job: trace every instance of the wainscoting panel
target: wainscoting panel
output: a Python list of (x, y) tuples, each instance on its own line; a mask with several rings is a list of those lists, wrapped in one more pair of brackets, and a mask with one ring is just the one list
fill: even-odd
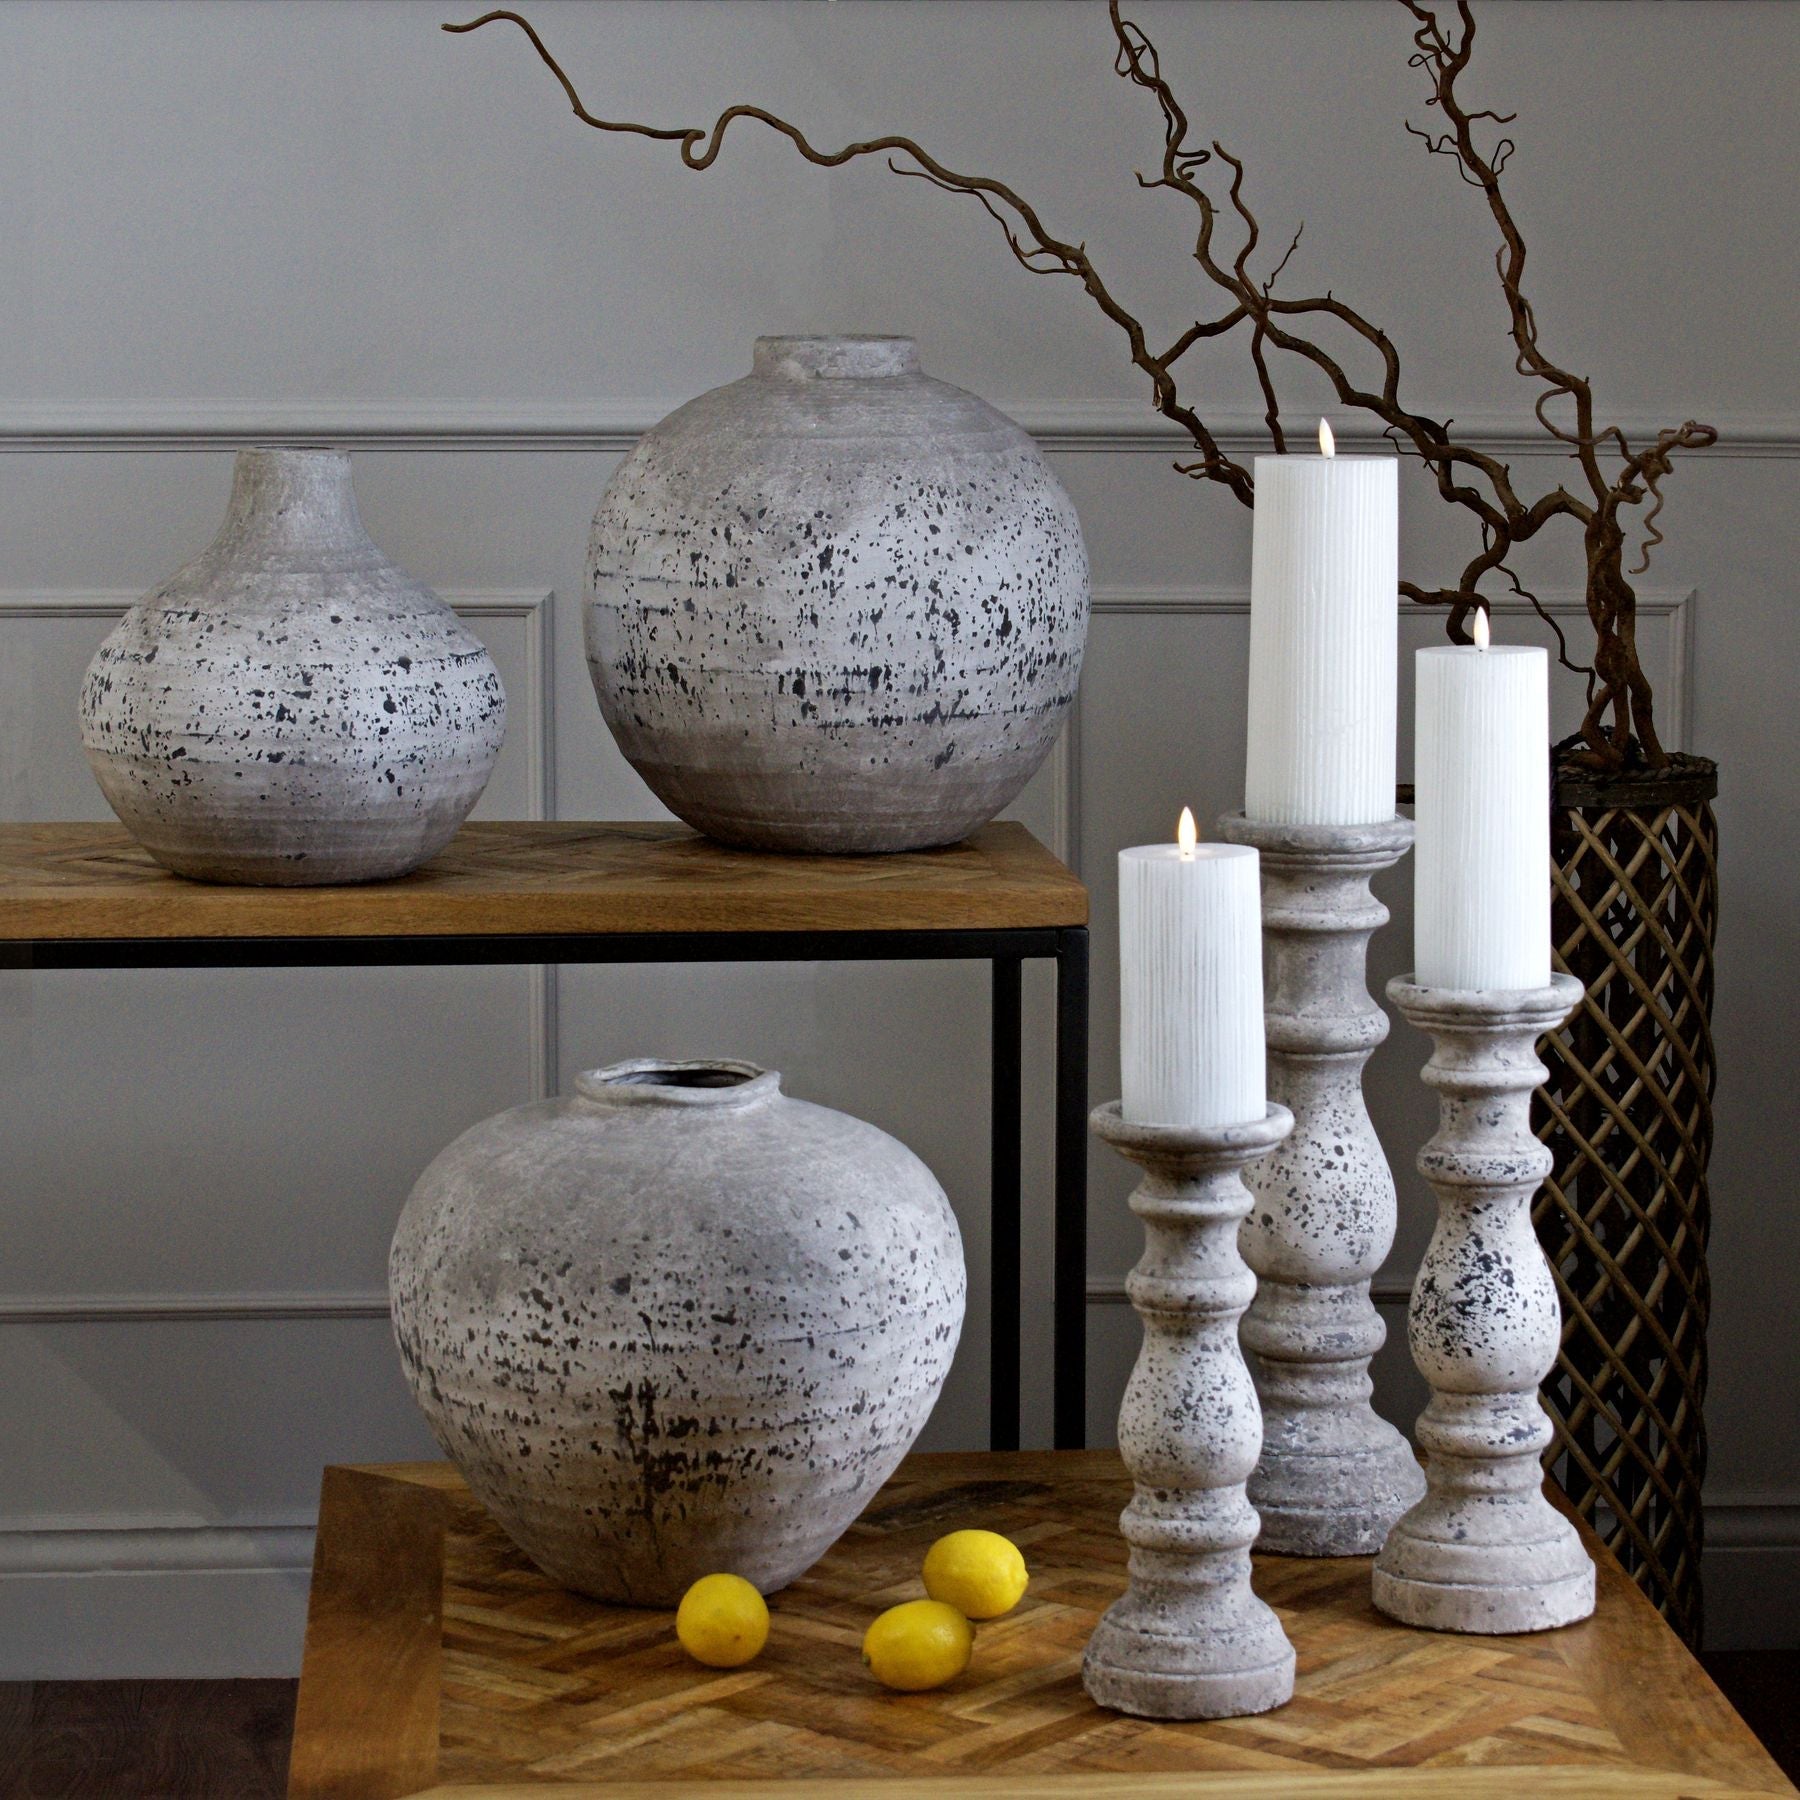
[(0, 1387), (0, 1439), (9, 1447), (0, 1484), (0, 1679), (100, 1678), (123, 1675), (241, 1676), (290, 1674), (298, 1667), (320, 1465), (366, 1458), (377, 1443), (394, 1457), (436, 1453), (403, 1385), (385, 1318), (265, 1317), (127, 1319), (36, 1325), (5, 1319), (0, 1349), (8, 1379)]
[[(512, 726), (485, 816), (658, 817), (599, 720), (583, 660), (580, 601), (587, 522), (616, 459), (671, 405), (746, 370), (759, 331), (911, 332), (929, 371), (993, 397), (1040, 436), (1082, 513), (1098, 589), (1085, 692), (1062, 743), (1016, 811), (1086, 877), (1094, 894), (1093, 1098), (1117, 1093), (1115, 852), (1241, 799), (1250, 515), (1220, 490), (1173, 473), (1183, 440), (1152, 414), (1119, 335), (1076, 287), (1020, 272), (982, 212), (870, 163), (827, 173), (750, 127), (702, 174), (662, 146), (582, 131), (516, 34), (445, 39), (432, 0), (111, 8), (16, 0), (0, 74), (0, 234), (0, 744), (0, 818), (104, 817), (74, 734), (79, 673), (120, 606), (211, 538), (240, 443), (328, 440), (354, 449), (362, 511), (384, 550), (447, 594), (491, 644), (511, 694)], [(254, 1673), (292, 1667), (319, 1464), (421, 1452), (381, 1312), (385, 1243), (419, 1167), (466, 1124), (625, 1054), (739, 1053), (781, 1068), (790, 1088), (895, 1130), (932, 1163), (963, 1221), (974, 1304), (931, 1444), (978, 1444), (985, 1424), (988, 984), (978, 967), (788, 965), (764, 968), (0, 974), (0, 1622), (8, 1675)], [(1767, 330), (1795, 289), (1792, 134), (1691, 130), (1666, 166), (1635, 149), (1665, 120), (1770, 117), (1791, 92), (1791, 28), (1779, 7), (1542, 7), (1483, 0), (1479, 91), (1516, 126), (1545, 343), (1584, 370), (1632, 440), (1694, 415), (1723, 435), (1673, 474), (1638, 624), (1666, 741), (1720, 758), (1723, 843), (1713, 1395), (1718, 1642), (1790, 1642), (1800, 1609), (1800, 1339), (1784, 1332), (1800, 1219), (1788, 1134), (1800, 977), (1796, 538), (1800, 405)], [(588, 95), (642, 117), (697, 120), (752, 97), (845, 141), (880, 123), (914, 130), (950, 161), (1016, 180), (1161, 334), (1200, 316), (1180, 219), (1129, 182), (1156, 120), (1115, 76), (1104, 7), (975, 0), (960, 5), (656, 4), (550, 5), (541, 22)], [(1514, 465), (1530, 493), (1577, 471), (1534, 423), (1494, 308), (1486, 211), (1399, 127), (1420, 96), (1399, 7), (1144, 3), (1173, 77), (1245, 162), (1267, 249), (1308, 224), (1283, 281), (1333, 283), (1394, 333), (1412, 399)], [(1371, 1102), (1402, 1186), (1377, 1379), (1395, 1417), (1417, 1409), (1399, 1314), (1433, 1209), (1411, 1161), (1432, 1123), (1420, 1035), (1401, 1024), (1370, 1066)], [(1033, 969), (1027, 981), (1025, 1441), (1048, 1441), (1050, 982)], [(1093, 1152), (1090, 1420), (1107, 1437), (1137, 1329), (1117, 1292), (1139, 1248), (1123, 1164)], [(1234, 455), (1263, 447), (1255, 380), (1240, 338), (1197, 348), (1182, 381)], [(1402, 568), (1432, 582), (1466, 563), (1476, 536), (1415, 467), (1401, 473)], [(1521, 567), (1579, 643), (1579, 535), (1552, 527)], [(1376, 988), (1410, 961), (1406, 866), (1380, 883), (1396, 921), (1375, 947)], [(1732, 194), (1731, 221), (1765, 221), (1755, 257), (1729, 259), (1721, 212), (1681, 204), (1688, 193)], [(1495, 607), (1501, 637), (1553, 643), (1546, 622), (1512, 598)], [(1345, 452), (1382, 450), (1356, 417), (1333, 416)], [(1402, 646), (1429, 641), (1438, 621), (1404, 610)], [(1572, 724), (1582, 682), (1561, 672), (1556, 707)]]
[[(297, 1662), (318, 1470), (326, 1461), (432, 1452), (393, 1358), (380, 1279), (397, 1206), (424, 1162), (473, 1119), (555, 1085), (554, 970), (0, 971), (0, 1141), (6, 1142), (0, 1356), (0, 1670), (8, 1679), (170, 1671), (220, 1675), (289, 1672)], [(0, 591), (0, 811), (14, 819), (108, 817), (80, 751), (75, 696), (92, 651), (133, 596), (125, 591)], [(545, 590), (456, 590), (445, 595), (493, 652), (509, 697), (509, 736), (477, 816), (547, 817), (554, 805), (552, 600)]]

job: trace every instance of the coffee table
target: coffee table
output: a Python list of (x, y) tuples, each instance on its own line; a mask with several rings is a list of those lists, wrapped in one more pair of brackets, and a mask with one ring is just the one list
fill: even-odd
[[(760, 1659), (737, 1671), (706, 1670), (679, 1651), (669, 1614), (608, 1607), (556, 1589), (498, 1531), (447, 1464), (327, 1470), (289, 1788), (291, 1799), (653, 1800), (683, 1792), (740, 1800), (821, 1800), (852, 1792), (890, 1800), (1083, 1796), (1088, 1800), (1173, 1800), (1173, 1796), (1439, 1796), (1491, 1800), (1581, 1795), (1646, 1800), (1796, 1792), (1685, 1648), (1603, 1549), (1596, 1616), (1562, 1631), (1506, 1639), (1441, 1635), (1397, 1625), (1371, 1608), (1368, 1559), (1257, 1558), (1256, 1586), (1281, 1614), (1299, 1655), (1296, 1698), (1260, 1718), (1174, 1726), (1129, 1719), (1095, 1708), (1079, 1684), (1080, 1653), (1097, 1616), (1123, 1588), (1125, 1548), (1115, 1526), (1130, 1483), (1112, 1451), (920, 1455), (909, 1458), (851, 1531), (811, 1572), (772, 1600), (772, 1636)], [(1028, 1596), (1008, 1617), (979, 1626), (972, 1668), (947, 1688), (917, 1696), (886, 1693), (860, 1667), (859, 1638), (876, 1611), (920, 1593), (920, 1560), (941, 1533), (970, 1524), (1001, 1530), (1021, 1544), (1033, 1572)]]

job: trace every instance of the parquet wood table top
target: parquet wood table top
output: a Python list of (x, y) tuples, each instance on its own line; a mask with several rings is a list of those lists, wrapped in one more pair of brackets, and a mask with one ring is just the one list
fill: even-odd
[(0, 824), (0, 941), (128, 939), (372, 937), (680, 932), (990, 929), (1079, 926), (1087, 922), (1087, 895), (1079, 880), (1019, 824), (999, 821), (944, 849), (884, 856), (808, 857), (731, 850), (674, 823), (529, 822), (467, 824), (444, 852), (420, 870), (395, 882), (323, 888), (258, 888), (194, 883), (161, 870), (116, 824)]
[[(683, 1791), (758, 1800), (870, 1792), (886, 1800), (1079, 1796), (1087, 1800), (1173, 1800), (1174, 1796), (1516, 1797), (1792, 1795), (1795, 1791), (1686, 1650), (1603, 1551), (1597, 1616), (1563, 1631), (1513, 1638), (1449, 1637), (1398, 1626), (1371, 1609), (1368, 1559), (1258, 1559), (1256, 1585), (1281, 1615), (1299, 1654), (1295, 1700), (1261, 1718), (1166, 1726), (1105, 1713), (1088, 1701), (1078, 1679), (1082, 1647), (1098, 1614), (1124, 1587), (1124, 1546), (1115, 1526), (1130, 1484), (1112, 1451), (913, 1456), (821, 1564), (773, 1600), (769, 1646), (748, 1668), (716, 1672), (691, 1663), (675, 1644), (671, 1614), (606, 1607), (557, 1590), (502, 1536), (446, 1465), (327, 1470), (290, 1779), (290, 1799), (651, 1800)], [(919, 1563), (938, 1534), (968, 1524), (1001, 1530), (1021, 1544), (1033, 1571), (1029, 1594), (1011, 1616), (979, 1626), (972, 1669), (942, 1691), (902, 1696), (879, 1689), (859, 1664), (860, 1635), (880, 1608), (920, 1594)]]

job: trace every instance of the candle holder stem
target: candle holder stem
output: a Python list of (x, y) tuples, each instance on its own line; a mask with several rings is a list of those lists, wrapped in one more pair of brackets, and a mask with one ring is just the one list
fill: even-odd
[(1145, 1225), (1146, 1247), (1126, 1286), (1144, 1329), (1143, 1344), (1123, 1400), (1117, 1429), (1121, 1454), (1137, 1485), (1120, 1523), (1130, 1549), (1128, 1590), (1105, 1614), (1089, 1640), (1083, 1682), (1096, 1703), (1138, 1716), (1167, 1720), (1233, 1717), (1267, 1711), (1292, 1697), (1295, 1658), (1277, 1617), (1252, 1591), (1250, 1549), (1260, 1526), (1243, 1486), (1255, 1463), (1262, 1433), (1255, 1391), (1238, 1346), (1237, 1327), (1255, 1283), (1237, 1248), (1237, 1228), (1252, 1204), (1239, 1172), (1287, 1136), (1293, 1120), (1284, 1108), (1270, 1105), (1264, 1118), (1229, 1127), (1185, 1127), (1129, 1123), (1115, 1101), (1091, 1114), (1093, 1132), (1146, 1172), (1129, 1204)]
[(1361, 1075), (1371, 1053), (1388, 1036), (1388, 1018), (1367, 992), (1367, 943), (1390, 914), (1370, 891), (1370, 878), (1407, 854), (1414, 828), (1404, 817), (1369, 826), (1306, 826), (1255, 822), (1236, 812), (1219, 820), (1220, 837), (1257, 848), (1261, 859), (1263, 927), (1269, 965), (1265, 1010), (1269, 1096), (1293, 1111), (1293, 1134), (1243, 1176), (1257, 1203), (1240, 1230), (1241, 1251), (1259, 1281), (1240, 1333), (1263, 1411), (1263, 1448), (1247, 1490), (1263, 1521), (1263, 1548), (1292, 1556), (1372, 1555), (1393, 1525), (1425, 1492), (1424, 1477), (1404, 1436), (1372, 1409), (1369, 1363), (1387, 1336), (1369, 1287), (1392, 1245), (1396, 1221), (1395, 1183), (1364, 1103)]
[(1544, 989), (1472, 991), (1424, 987), (1405, 977), (1390, 983), (1388, 993), (1408, 1020), (1432, 1036), (1435, 1047), (1422, 1078), (1439, 1092), (1440, 1125), (1417, 1159), (1439, 1200), (1439, 1220), (1416, 1279), (1408, 1318), (1413, 1359), (1433, 1390), (1417, 1432), (1426, 1456), (1427, 1494), (1394, 1527), (1373, 1568), (1373, 1598), (1378, 1609), (1408, 1624), (1469, 1633), (1517, 1633), (1566, 1625), (1593, 1612), (1596, 1573), (1573, 1525), (1544, 1498), (1541, 1456), (1553, 1433), (1536, 1391), (1557, 1353), (1561, 1316), (1553, 1278), (1530, 1221), (1530, 1202), (1553, 1160), (1529, 1128), (1530, 1095), (1546, 1074), (1534, 1051), (1541, 1034), (1562, 1024), (1582, 997), (1581, 983), (1558, 973)]

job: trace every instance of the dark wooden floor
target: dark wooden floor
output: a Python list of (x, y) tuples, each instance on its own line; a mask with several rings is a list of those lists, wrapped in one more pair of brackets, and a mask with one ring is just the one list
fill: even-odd
[(1800, 1649), (1770, 1651), (1717, 1652), (1703, 1655), (1701, 1661), (1742, 1718), (1748, 1723), (1791, 1780), (1800, 1786)]
[(297, 1683), (289, 1680), (168, 1681), (0, 1683), (0, 1800), (279, 1800), (284, 1791)]
[[(0, 1684), (0, 1800), (279, 1800), (283, 1793), (296, 1685), (289, 1680), (58, 1682)], [(1703, 1659), (1714, 1678), (1792, 1778), (1800, 1783), (1800, 1651), (1715, 1653)]]

